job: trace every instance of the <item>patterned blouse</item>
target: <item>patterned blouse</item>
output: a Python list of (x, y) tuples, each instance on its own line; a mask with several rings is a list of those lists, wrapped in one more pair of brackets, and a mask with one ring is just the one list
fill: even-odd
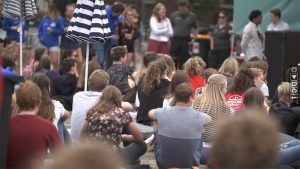
[(103, 141), (104, 140), (114, 145), (114, 147), (119, 147), (120, 144), (122, 140), (122, 136), (123, 128), (129, 125), (133, 120), (129, 113), (120, 108), (115, 108), (110, 111), (106, 113), (102, 114), (98, 113), (97, 110), (93, 109), (88, 112), (87, 115), (86, 121), (88, 122), (89, 134), (89, 139), (98, 141), (99, 140)]
[(241, 45), (242, 51), (245, 55), (247, 61), (253, 57), (257, 57), (263, 59), (265, 56), (263, 52), (264, 52), (264, 37), (260, 29), (257, 25), (252, 22), (249, 22), (245, 27), (243, 31), (242, 40)]

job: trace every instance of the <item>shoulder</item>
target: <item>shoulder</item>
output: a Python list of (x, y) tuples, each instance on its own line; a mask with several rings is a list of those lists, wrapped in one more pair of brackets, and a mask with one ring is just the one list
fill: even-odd
[(179, 11), (174, 11), (176, 12), (172, 12), (170, 16), (172, 17), (170, 18), (174, 17), (179, 16)]
[(194, 13), (190, 11), (188, 15), (191, 17), (196, 18), (196, 17), (195, 13)]

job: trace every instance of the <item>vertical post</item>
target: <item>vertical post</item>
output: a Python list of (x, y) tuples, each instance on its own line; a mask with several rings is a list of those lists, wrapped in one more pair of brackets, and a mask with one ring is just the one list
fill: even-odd
[(23, 41), (22, 43), (23, 38), (22, 35), (23, 37), (23, 30), (21, 29), (23, 29), (22, 25), (23, 27), (22, 22), (22, 18), (20, 21), (20, 27), (18, 28), (19, 30), (18, 29), (19, 33), (20, 49), (19, 59), (20, 57), (20, 76), (24, 75), (23, 74), (23, 50), (22, 52), (23, 46)]
[(87, 43), (86, 50), (86, 57), (85, 72), (85, 78), (84, 87), (84, 91), (87, 91), (87, 87), (88, 75), (88, 70), (89, 56), (89, 43)]

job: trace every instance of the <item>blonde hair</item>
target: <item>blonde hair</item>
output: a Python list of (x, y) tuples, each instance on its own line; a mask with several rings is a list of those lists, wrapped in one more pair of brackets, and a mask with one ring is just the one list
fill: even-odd
[(278, 86), (277, 90), (278, 92), (278, 96), (280, 100), (286, 101), (290, 102), (290, 83), (288, 82), (283, 82)]
[(202, 75), (204, 70), (206, 66), (206, 64), (202, 58), (198, 56), (193, 56), (195, 57), (192, 57), (185, 62), (183, 66), (185, 68), (183, 68), (185, 72), (187, 72), (189, 76), (194, 75)]
[(211, 113), (216, 117), (219, 117), (221, 113), (222, 110), (220, 108), (222, 104), (228, 105), (227, 104), (225, 98), (225, 97), (222, 91), (226, 88), (227, 81), (225, 76), (220, 74), (214, 74), (210, 76), (208, 80), (207, 85), (205, 88), (205, 90), (202, 95), (197, 96), (194, 102), (194, 108), (198, 110), (204, 111), (207, 110)]
[(161, 79), (162, 79), (164, 74), (167, 69), (167, 65), (165, 61), (163, 60), (159, 60), (159, 61), (152, 63), (151, 64), (145, 75), (143, 83), (143, 92), (147, 95), (145, 96), (149, 96), (152, 91), (161, 83)]
[(254, 79), (261, 75), (265, 74), (264, 73), (263, 69), (255, 68), (250, 68), (251, 71), (254, 77)]
[(225, 75), (231, 76), (235, 76), (238, 72), (239, 68), (238, 62), (233, 58), (227, 58), (223, 63), (221, 67), (220, 67), (218, 71), (222, 74)]
[(159, 10), (163, 7), (165, 7), (165, 5), (164, 4), (159, 2), (159, 3), (156, 4), (153, 10), (152, 15), (154, 17), (159, 21), (157, 22), (160, 22), (164, 19), (166, 18), (160, 18), (159, 13), (158, 15)]

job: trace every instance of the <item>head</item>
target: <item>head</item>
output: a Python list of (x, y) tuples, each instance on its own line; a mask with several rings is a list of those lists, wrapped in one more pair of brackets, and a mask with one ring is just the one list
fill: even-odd
[(241, 68), (243, 69), (240, 69), (236, 76), (233, 79), (231, 87), (229, 90), (229, 92), (244, 93), (250, 88), (253, 87), (255, 87), (254, 78), (254, 77), (250, 69), (246, 68)]
[(111, 57), (113, 61), (121, 61), (123, 64), (126, 63), (127, 59), (127, 49), (125, 47), (121, 46), (115, 46), (117, 47), (113, 47), (111, 50), (111, 52), (110, 57)]
[(219, 73), (216, 69), (212, 68), (208, 68), (204, 70), (203, 73), (204, 78), (205, 82), (206, 83), (207, 83), (210, 76), (214, 74), (219, 74)]
[(23, 67), (26, 65), (28, 65), (33, 61), (34, 57), (34, 49), (30, 47), (24, 47), (23, 50)]
[(146, 69), (150, 64), (150, 63), (154, 61), (158, 58), (158, 54), (154, 52), (146, 52), (143, 57), (143, 65)]
[(117, 169), (122, 168), (123, 165), (120, 159), (112, 150), (107, 147), (107, 145), (101, 144), (90, 143), (88, 144), (82, 144), (74, 146), (69, 149), (65, 149), (62, 153), (57, 153), (54, 157), (54, 162), (50, 167), (50, 169), (72, 169), (70, 168), (79, 169), (87, 169), (85, 168), (94, 169), (98, 168), (113, 169)]
[(46, 57), (45, 57), (41, 59), (36, 69), (36, 73), (37, 72), (42, 69), (45, 69), (50, 70), (51, 68), (51, 62), (50, 58)]
[(44, 74), (38, 73), (31, 78), (31, 81), (35, 83), (40, 89), (42, 94), (41, 104), (40, 105), (39, 110), (37, 114), (38, 115), (45, 119), (50, 121), (52, 123), (55, 117), (54, 106), (50, 97), (50, 81), (48, 77)]
[(227, 58), (223, 63), (219, 70), (220, 73), (224, 75), (231, 76), (233, 77), (234, 76), (238, 73), (239, 67), (238, 62), (233, 58)]
[(40, 61), (42, 58), (47, 57), (48, 57), (48, 52), (46, 48), (38, 48), (36, 49), (35, 50), (35, 55), (34, 60), (36, 61)]
[(68, 4), (67, 6), (66, 4), (65, 15), (66, 17), (70, 19), (74, 16), (73, 15), (75, 9), (75, 5), (73, 4)]
[(171, 56), (163, 54), (162, 56), (161, 54), (159, 59), (162, 59), (166, 62), (167, 66), (167, 71), (166, 73), (168, 74), (166, 74), (169, 79), (173, 79), (172, 78), (176, 70), (175, 64)]
[(250, 69), (252, 73), (254, 78), (253, 80), (255, 84), (256, 87), (261, 88), (261, 87), (264, 83), (264, 79), (263, 70), (258, 68), (250, 68)]
[(275, 24), (279, 22), (281, 17), (281, 13), (280, 9), (277, 8), (275, 9), (270, 10), (270, 21), (274, 24)]
[(127, 23), (134, 24), (135, 20), (134, 14), (133, 13), (131, 9), (129, 8), (125, 10), (124, 15), (125, 16), (125, 20)]
[(115, 3), (114, 3), (112, 7), (112, 15), (115, 17), (119, 17), (123, 13), (125, 9), (123, 4), (119, 2)]
[(147, 95), (151, 95), (150, 94), (155, 88), (156, 87), (161, 83), (161, 79), (165, 77), (166, 76), (167, 68), (168, 67), (165, 61), (161, 59), (155, 62), (151, 63), (144, 77), (144, 82), (143, 80), (144, 86), (143, 92)]
[(55, 20), (59, 14), (59, 11), (55, 3), (51, 1), (49, 1), (45, 4), (44, 9), (44, 10), (48, 15), (49, 16), (50, 16), (52, 20)]
[(218, 16), (218, 24), (222, 24), (227, 23), (228, 19), (228, 14), (224, 11), (219, 11)]
[(203, 75), (203, 72), (206, 66), (206, 64), (202, 58), (198, 56), (193, 56), (195, 57), (192, 57), (186, 61), (183, 67), (185, 72), (188, 73), (189, 76), (196, 75)]
[(74, 74), (76, 71), (76, 62), (75, 60), (70, 58), (65, 58), (67, 59), (64, 59), (62, 63), (62, 67), (65, 73), (66, 72), (72, 74)]
[(119, 89), (114, 86), (108, 86), (103, 90), (102, 95), (99, 100), (96, 104), (93, 109), (95, 109), (99, 112), (97, 113), (103, 114), (107, 113), (113, 109), (116, 108), (121, 108), (122, 96), (121, 91), (120, 93)]
[(183, 83), (179, 84), (176, 88), (174, 93), (175, 99), (175, 103), (181, 102), (184, 103), (192, 105), (193, 99), (192, 100), (193, 95), (193, 91), (191, 87), (188, 83)]
[(3, 46), (5, 49), (8, 45), (12, 44), (16, 44), (17, 42), (16, 38), (14, 37), (6, 37), (5, 39), (4, 37)]
[(255, 10), (251, 11), (251, 12), (249, 16), (249, 20), (257, 25), (261, 24), (262, 20), (262, 12), (259, 10)]
[(89, 91), (93, 91), (100, 92), (106, 87), (108, 86), (109, 82), (109, 77), (108, 73), (100, 69), (99, 70), (95, 70), (90, 76), (88, 80), (88, 85)]
[[(92, 73), (96, 70), (100, 70), (101, 68), (101, 67), (98, 63), (97, 61), (89, 61), (88, 70), (88, 78), (90, 77), (91, 73)], [(84, 65), (81, 72), (79, 76), (79, 78), (78, 82), (77, 87), (82, 88), (84, 87), (85, 70), (85, 65)]]
[(171, 84), (170, 93), (173, 94), (175, 93), (175, 90), (177, 86), (183, 83), (189, 83), (189, 77), (187, 73), (181, 70), (178, 70), (174, 75), (172, 79)]
[(290, 97), (291, 90), (290, 83), (288, 82), (282, 82), (278, 87), (277, 89), (279, 101), (282, 101), (288, 104), (289, 106), (291, 102)]
[(134, 23), (137, 24), (138, 24), (140, 16), (140, 14), (139, 7), (137, 5), (133, 4), (132, 5), (131, 3), (130, 8), (133, 14), (134, 18)]
[(153, 11), (152, 15), (157, 18), (158, 21), (160, 21), (166, 18), (166, 6), (165, 8), (164, 4), (160, 3), (157, 3), (154, 8)]
[(35, 84), (31, 81), (25, 81), (25, 82), (20, 85), (20, 86), (16, 91), (16, 101), (17, 105), (21, 112), (22, 111), (37, 111), (41, 101), (42, 95), (40, 88)]
[(178, 10), (181, 15), (187, 15), (189, 11), (189, 4), (190, 6), (189, 0), (178, 0), (177, 3)]
[(3, 56), (6, 57), (10, 57), (14, 62), (18, 61), (19, 57), (19, 46), (20, 45), (16, 44), (13, 43), (9, 45), (4, 49)]
[(265, 80), (267, 75), (268, 69), (268, 65), (267, 61), (266, 61), (262, 59), (260, 59), (253, 61), (249, 61), (246, 63), (245, 63), (244, 67), (251, 68), (257, 68), (263, 70), (264, 78)]
[(227, 91), (227, 81), (225, 76), (220, 74), (213, 74), (215, 75), (211, 75), (208, 80), (207, 85), (205, 90), (208, 92), (208, 95), (210, 91), (212, 93), (210, 94), (219, 93), (223, 95), (225, 95)]
[(244, 97), (244, 104), (247, 110), (248, 109), (259, 110), (263, 111), (264, 109), (264, 97), (262, 93), (259, 88), (255, 87), (251, 87), (253, 88), (248, 89), (245, 94)]
[(10, 68), (14, 69), (16, 65), (14, 61), (11, 59), (13, 58), (7, 57), (4, 56), (2, 59), (3, 65), (2, 65), (4, 69), (8, 67), (12, 67)]
[(62, 56), (62, 60), (67, 59), (65, 58), (70, 58), (76, 60), (78, 58), (78, 54), (76, 49), (66, 49), (63, 54)]
[(278, 149), (279, 143), (277, 132), (278, 128), (275, 122), (268, 117), (262, 116), (257, 113), (250, 113), (240, 116), (236, 116), (227, 120), (223, 122), (217, 126), (217, 130), (210, 156), (212, 165), (211, 166), (212, 169), (232, 168), (258, 168), (263, 169), (274, 168), (277, 158)]

